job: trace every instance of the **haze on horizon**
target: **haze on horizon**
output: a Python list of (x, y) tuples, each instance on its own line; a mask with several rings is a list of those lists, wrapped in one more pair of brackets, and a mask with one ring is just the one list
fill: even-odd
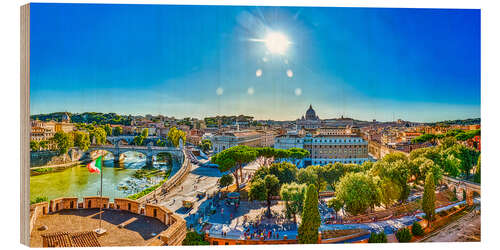
[(343, 116), (361, 120), (391, 121), (398, 118), (418, 122), (429, 122), (480, 117), (480, 10), (409, 9), (353, 8), (211, 6), (35, 4), (31, 4), (30, 108), (32, 114), (66, 111), (74, 113), (95, 112), (141, 115), (148, 114), (199, 118), (221, 115), (249, 115), (258, 120), (294, 120), (302, 116), (311, 103), (321, 119)]

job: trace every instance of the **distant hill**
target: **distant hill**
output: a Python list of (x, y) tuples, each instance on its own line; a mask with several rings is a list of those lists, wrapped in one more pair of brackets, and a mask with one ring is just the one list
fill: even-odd
[(432, 126), (437, 125), (468, 125), (479, 124), (481, 123), (481, 119), (479, 118), (470, 118), (472, 119), (454, 120), (448, 120), (430, 123), (426, 123), (424, 124)]
[[(66, 113), (70, 116), (70, 121), (74, 123), (94, 123), (102, 125), (103, 124), (113, 124), (130, 125), (132, 118), (131, 116), (127, 116), (119, 115), (115, 113), (110, 113), (88, 112), (83, 113)], [(55, 113), (43, 114), (31, 115), (31, 119), (35, 120), (48, 121), (54, 120), (60, 122), (65, 112), (53, 112)]]

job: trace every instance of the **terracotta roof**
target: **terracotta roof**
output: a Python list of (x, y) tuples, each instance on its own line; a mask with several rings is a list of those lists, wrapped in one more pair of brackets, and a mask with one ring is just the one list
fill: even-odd
[(83, 232), (77, 232), (73, 233), (65, 232), (61, 232), (46, 234), (42, 235), (43, 240), (44, 244), (43, 243), (44, 247), (99, 247), (101, 246), (98, 240), (95, 232), (91, 231), (87, 231)]

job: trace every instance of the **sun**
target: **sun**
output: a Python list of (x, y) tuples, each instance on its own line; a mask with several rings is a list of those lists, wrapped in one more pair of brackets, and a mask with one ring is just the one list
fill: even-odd
[(264, 42), (266, 46), (269, 51), (270, 52), (274, 54), (284, 54), (291, 43), (286, 36), (281, 33), (277, 32), (271, 32), (269, 33), (268, 33), (264, 40)]

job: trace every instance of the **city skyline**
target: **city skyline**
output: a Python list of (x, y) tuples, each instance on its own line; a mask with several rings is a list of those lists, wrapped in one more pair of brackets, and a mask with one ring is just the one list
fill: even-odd
[[(423, 122), (476, 118), (480, 117), (480, 11), (474, 10), (351, 8), (211, 6), (32, 4), (33, 11), (31, 29), (31, 113), (35, 114), (65, 111), (74, 113), (95, 112), (126, 114), (161, 114), (178, 117), (206, 117), (238, 114), (251, 115), (257, 120), (296, 120), (312, 104), (321, 119), (344, 116), (361, 120), (389, 121), (396, 119)], [(196, 20), (188, 17), (197, 16)]]

